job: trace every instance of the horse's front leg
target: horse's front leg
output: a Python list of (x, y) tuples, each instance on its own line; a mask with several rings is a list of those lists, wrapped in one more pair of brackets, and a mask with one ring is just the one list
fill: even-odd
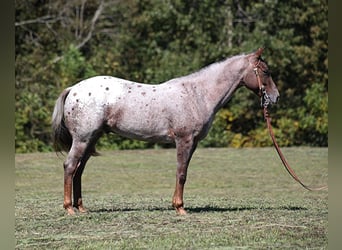
[(184, 186), (186, 181), (187, 175), (187, 169), (193, 153), (196, 149), (197, 143), (195, 143), (192, 135), (190, 136), (186, 136), (182, 138), (176, 139), (177, 161), (176, 184), (175, 191), (173, 197), (173, 201), (172, 203), (178, 214), (182, 215), (186, 214), (184, 207), (183, 196)]

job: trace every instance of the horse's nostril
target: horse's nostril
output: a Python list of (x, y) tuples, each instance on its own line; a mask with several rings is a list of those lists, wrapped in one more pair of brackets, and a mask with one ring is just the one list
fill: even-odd
[(278, 102), (280, 98), (279, 94), (276, 99), (276, 102)]

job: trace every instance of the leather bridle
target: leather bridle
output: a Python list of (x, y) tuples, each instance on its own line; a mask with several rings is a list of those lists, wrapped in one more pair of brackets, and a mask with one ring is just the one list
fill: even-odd
[(259, 93), (261, 97), (261, 106), (265, 108), (267, 108), (270, 103), (270, 99), (268, 95), (264, 86), (261, 81), (258, 70), (260, 68), (258, 68), (260, 61), (259, 59), (258, 62), (255, 64), (253, 69), (255, 74), (256, 75), (259, 87)]
[(258, 70), (259, 70), (259, 66), (260, 60), (257, 60), (259, 61), (255, 64), (253, 69), (255, 73), (258, 82), (261, 99), (261, 106), (263, 107), (263, 111), (264, 117), (266, 121), (270, 136), (271, 136), (274, 146), (284, 166), (287, 171), (292, 177), (295, 180), (303, 187), (308, 190), (313, 191), (321, 190), (327, 188), (327, 186), (317, 187), (312, 187), (304, 184), (299, 178), (294, 171), (290, 166), (286, 160), (286, 159), (279, 147), (275, 138), (272, 128), (271, 123), (271, 119), (267, 109), (270, 103), (270, 99), (263, 84), (262, 84)]

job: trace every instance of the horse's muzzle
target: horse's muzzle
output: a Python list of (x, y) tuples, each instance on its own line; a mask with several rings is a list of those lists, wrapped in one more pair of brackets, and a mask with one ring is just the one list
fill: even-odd
[(261, 107), (266, 107), (266, 109), (269, 105), (276, 104), (278, 102), (279, 98), (279, 94), (275, 95), (271, 95), (267, 94), (266, 90), (264, 89), (262, 89), (261, 102)]

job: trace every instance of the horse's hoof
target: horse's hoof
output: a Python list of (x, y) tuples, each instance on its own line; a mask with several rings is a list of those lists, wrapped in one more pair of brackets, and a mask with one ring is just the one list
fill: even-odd
[(73, 207), (69, 207), (67, 208), (66, 208), (68, 216), (69, 215), (75, 215), (75, 211), (74, 211)]
[(179, 207), (181, 208), (176, 208), (176, 210), (177, 214), (182, 215), (186, 215), (187, 213), (183, 207)]
[(78, 207), (78, 209), (80, 213), (87, 213), (88, 212), (87, 208), (86, 210), (83, 206), (81, 207), (82, 206)]

